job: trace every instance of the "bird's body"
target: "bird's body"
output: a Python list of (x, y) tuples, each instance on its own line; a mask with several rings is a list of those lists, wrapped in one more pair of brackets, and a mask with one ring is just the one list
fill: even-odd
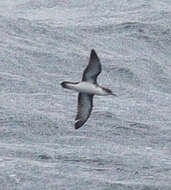
[(77, 129), (79, 128), (86, 122), (90, 115), (92, 110), (93, 104), (93, 96), (96, 95), (104, 96), (109, 95), (114, 95), (111, 90), (100, 86), (97, 83), (97, 76), (100, 74), (101, 70), (101, 64), (99, 59), (95, 51), (96, 50), (92, 50), (90, 56), (89, 63), (85, 70), (84, 69), (82, 80), (81, 82), (71, 82), (65, 81), (61, 83), (61, 87), (69, 89), (79, 92), (78, 98), (78, 102), (77, 113), (75, 120), (75, 129)]
[(95, 84), (88, 82), (82, 81), (78, 83), (65, 82), (65, 88), (67, 88), (78, 92), (91, 94), (95, 95), (106, 96), (104, 95), (109, 95), (109, 93), (104, 90), (105, 89)]

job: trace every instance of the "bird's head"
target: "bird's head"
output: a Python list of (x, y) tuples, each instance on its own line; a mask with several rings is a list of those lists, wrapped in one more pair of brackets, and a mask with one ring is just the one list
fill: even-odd
[(103, 90), (107, 93), (105, 94), (109, 95), (118, 96), (112, 92), (113, 91), (107, 88), (104, 88), (103, 86)]

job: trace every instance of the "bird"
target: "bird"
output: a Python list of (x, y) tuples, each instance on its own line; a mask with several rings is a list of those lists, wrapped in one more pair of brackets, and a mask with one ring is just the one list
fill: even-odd
[(61, 84), (62, 87), (68, 89), (76, 91), (80, 94), (78, 94), (77, 113), (75, 119), (75, 129), (78, 129), (83, 126), (88, 119), (92, 111), (93, 105), (93, 99), (94, 95), (104, 96), (109, 95), (117, 96), (110, 89), (102, 87), (103, 86), (98, 85), (97, 80), (98, 75), (101, 73), (102, 68), (100, 60), (95, 50), (93, 49), (92, 48), (90, 55), (89, 62), (83, 73), (81, 82), (75, 82), (63, 81)]

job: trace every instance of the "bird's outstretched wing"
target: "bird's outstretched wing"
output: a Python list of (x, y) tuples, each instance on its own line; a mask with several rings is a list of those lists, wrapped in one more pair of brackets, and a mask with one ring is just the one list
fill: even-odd
[(87, 66), (83, 73), (82, 81), (86, 81), (89, 82), (96, 84), (96, 80), (98, 75), (100, 74), (101, 70), (101, 65), (100, 60), (97, 55), (94, 49), (92, 49), (91, 52), (88, 65)]
[(78, 101), (77, 114), (75, 120), (75, 129), (77, 129), (81, 127), (88, 119), (91, 113), (93, 105), (93, 95), (91, 94), (83, 93), (79, 93), (78, 97)]

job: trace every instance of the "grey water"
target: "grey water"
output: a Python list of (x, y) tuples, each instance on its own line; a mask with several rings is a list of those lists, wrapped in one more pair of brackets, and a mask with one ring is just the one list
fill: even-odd
[[(171, 190), (171, 184), (171, 0), (144, 0), (140, 1), (134, 0), (112, 0), (93, 1), (87, 0), (73, 1), (40, 0), (36, 1), (30, 0), (0, 0), (0, 7), (0, 190), (103, 190)], [(81, 81), (82, 73), (88, 62), (90, 52), (94, 47), (101, 61), (103, 70), (98, 79), (98, 83), (113, 90), (117, 97), (95, 97), (93, 112), (85, 125), (78, 130), (74, 130), (74, 119), (76, 114), (77, 100), (77, 93), (62, 89), (60, 83), (64, 80)]]

